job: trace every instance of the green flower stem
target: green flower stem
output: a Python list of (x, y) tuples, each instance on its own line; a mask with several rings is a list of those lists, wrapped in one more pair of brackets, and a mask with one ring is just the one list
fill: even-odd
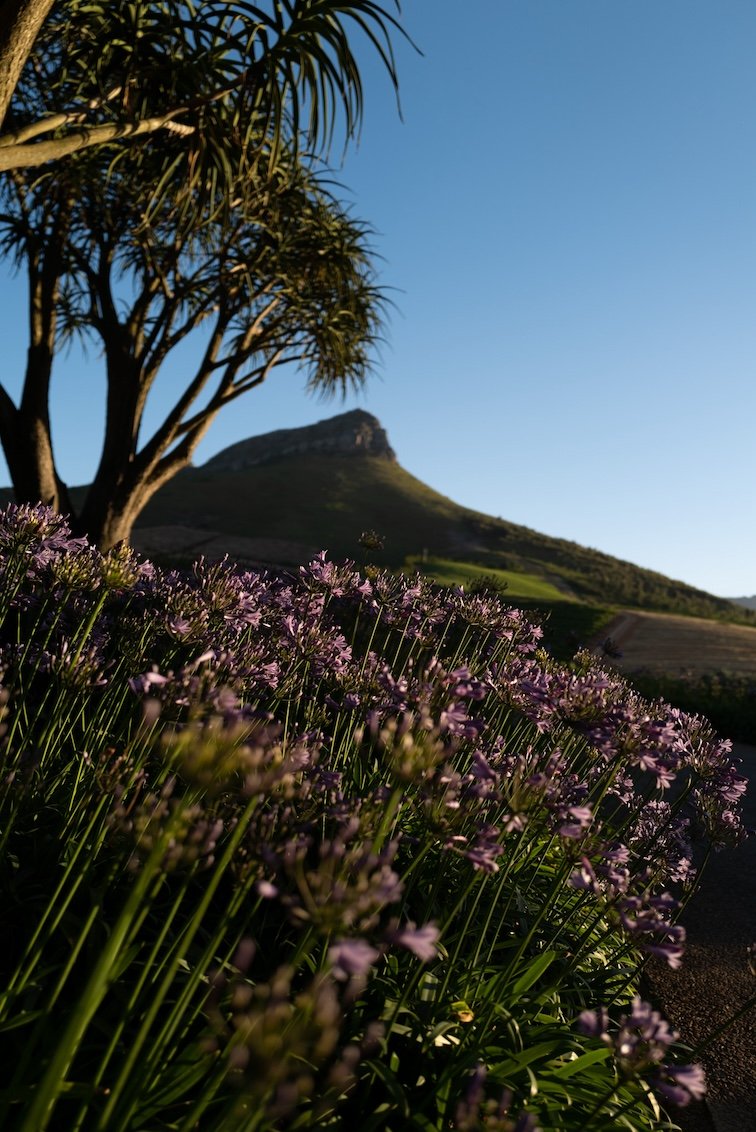
[(160, 869), (160, 863), (176, 823), (174, 819), (168, 824), (163, 838), (158, 841), (138, 877), (102, 950), (80, 999), (70, 1018), (18, 1132), (43, 1132), (47, 1128), (67, 1073), (89, 1026), (112, 982), (114, 970), (125, 946), (134, 935), (135, 920), (141, 924), (140, 909)]
[[(473, 918), (483, 896), (488, 878), (483, 876), (478, 886), (464, 925), (457, 933), (456, 943), (453, 950), (449, 954), (444, 977), (439, 988), (439, 997), (445, 996), (448, 992), (449, 985), (456, 966), (460, 959), (464, 947), (469, 945), (469, 937), (468, 933), (472, 928)], [(486, 935), (496, 903), (495, 898), (489, 901), (489, 913), (482, 931), (480, 931), (478, 943), (474, 956), (464, 964), (465, 973), (469, 976), (477, 967), (480, 950)], [(466, 996), (466, 989), (462, 996)]]
[[(442, 941), (446, 930), (454, 920), (468, 898), (471, 891), (476, 884), (482, 885), (486, 875), (476, 873), (468, 883), (463, 892), (458, 898), (452, 909), (447, 915), (444, 923), (439, 930)], [(394, 1009), (388, 1022), (387, 1036), (408, 999), (424, 972), (424, 968), (419, 966), (412, 978), (407, 984)], [(449, 965), (447, 960), (446, 967), (446, 976), (441, 986), (440, 993), (445, 993), (451, 973)]]
[(82, 948), (92, 928), (96, 923), (101, 911), (99, 906), (94, 905), (79, 932), (78, 938), (73, 946), (55, 987), (46, 1003), (46, 1008), (49, 1012), (54, 1006), (67, 981), (70, 974), (78, 958)]
[[(532, 941), (536, 930), (547, 915), (551, 911), (555, 896), (564, 887), (564, 876), (562, 872), (556, 871), (556, 878), (549, 891), (547, 896), (543, 901), (541, 907), (527, 933), (522, 939), (509, 964), (509, 970), (515, 970)], [(509, 971), (502, 973), (498, 980), (508, 977)]]
[(180, 964), (184, 959), (197, 933), (202, 926), (205, 915), (223, 876), (228, 868), (257, 807), (258, 800), (255, 796), (250, 801), (233, 831), (204, 891), (202, 898), (198, 903), (191, 921), (174, 947), (172, 960), (165, 963), (165, 973), (158, 988), (154, 991), (150, 1007), (123, 1063), (118, 1079), (111, 1088), (107, 1104), (97, 1127), (105, 1132), (113, 1132), (115, 1126), (110, 1122), (121, 1094), (125, 1088), (158, 1013), (175, 979)]
[[(228, 1068), (219, 1050), (213, 1055), (216, 1060), (217, 1064), (209, 1079), (205, 1082), (201, 1092), (180, 1125), (177, 1126), (177, 1132), (197, 1132), (203, 1126), (200, 1122), (208, 1108), (215, 1100), (218, 1092), (228, 1077)], [(214, 1121), (213, 1132), (220, 1132), (221, 1125), (219, 1121)], [(247, 1132), (247, 1126), (237, 1125), (237, 1132)], [(238, 1096), (234, 1101), (238, 1105)]]
[[(123, 1033), (137, 1006), (145, 986), (151, 977), (156, 962), (159, 958), (169, 932), (181, 907), (188, 887), (183, 885), (168, 914), (164, 919), (160, 931), (152, 948), (142, 967), (140, 975), (125, 1006), (122, 1008), (120, 1020), (115, 1026), (98, 1068), (93, 1077), (93, 1086), (99, 1087), (115, 1052), (118, 1048)], [(79, 1120), (85, 1115), (87, 1106), (85, 1105), (80, 1113)]]
[[(196, 991), (201, 981), (207, 982), (206, 972), (217, 955), (223, 941), (224, 955), (219, 965), (221, 969), (229, 963), (238, 946), (243, 930), (238, 926), (230, 936), (227, 925), (233, 922), (254, 885), (251, 881), (235, 889), (225, 915), (219, 916), (215, 930), (208, 940), (203, 952), (191, 966), (181, 993), (163, 1027), (152, 1041), (151, 1050), (153, 1060), (157, 1061), (164, 1057), (164, 1051), (182, 1024), (186, 1024), (191, 1002), (196, 998)], [(258, 897), (249, 915), (250, 920), (254, 920), (255, 913), (263, 901)], [(194, 1015), (202, 1011), (204, 999), (194, 1008)]]
[(405, 788), (400, 785), (395, 787), (387, 803), (380, 823), (371, 846), (371, 852), (375, 854), (380, 852), (388, 834), (393, 825), (400, 807), (405, 795)]
[[(508, 881), (508, 870), (497, 877), (496, 883), (497, 895), (489, 901), (489, 906), (483, 926), (477, 933), (478, 939), (473, 956), (465, 965), (467, 977), (471, 978), (474, 971), (478, 970), (482, 950), (494, 919), (498, 921), (499, 929), (494, 940), (488, 945), (488, 961), (490, 962), (491, 955), (498, 945), (501, 929), (507, 930), (507, 920), (502, 917), (499, 901), (499, 896), (506, 886)], [(465, 924), (463, 935), (467, 932), (469, 924)]]
[(72, 669), (76, 666), (86, 643), (96, 622), (106, 603), (109, 591), (103, 586), (96, 601), (93, 606), (89, 615), (83, 625), (81, 632), (78, 637), (78, 645), (72, 659), (71, 663)]
[[(197, 990), (201, 982), (208, 985), (207, 971), (218, 953), (225, 926), (221, 924), (197, 960), (190, 968), (182, 990), (162, 1028), (152, 1041), (150, 1048), (151, 1060), (160, 1065), (154, 1076), (154, 1084), (158, 1084), (163, 1074), (175, 1056), (180, 1053), (180, 1047), (175, 1044), (169, 1052), (168, 1048), (180, 1030), (185, 1037), (198, 1017), (204, 1012), (207, 998), (207, 991), (198, 997)], [(229, 965), (242, 937), (238, 930), (231, 938), (224, 941), (224, 954), (218, 966), (223, 969)]]
[[(10, 1005), (13, 1000), (13, 993), (18, 994), (27, 985), (44, 954), (47, 943), (57, 930), (75, 895), (87, 876), (87, 867), (75, 872), (79, 859), (85, 852), (94, 853), (87, 839), (100, 821), (102, 811), (110, 802), (109, 797), (103, 797), (91, 819), (85, 832), (75, 849), (57, 886), (42, 915), (14, 973), (7, 983), (5, 993), (0, 999), (0, 1021), (7, 1016), (3, 1005)], [(93, 863), (90, 856), (86, 865)]]

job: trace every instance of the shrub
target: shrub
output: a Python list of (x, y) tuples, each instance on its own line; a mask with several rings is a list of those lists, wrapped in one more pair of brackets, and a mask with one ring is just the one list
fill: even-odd
[(694, 883), (691, 840), (730, 845), (742, 836), (736, 805), (745, 784), (705, 720), (649, 702), (581, 654), (572, 665), (557, 664), (540, 647), (540, 631), (496, 595), (439, 590), (424, 581), (332, 564), (322, 555), (291, 577), (238, 572), (231, 564), (199, 562), (187, 574), (160, 571), (123, 548), (101, 557), (45, 508), (10, 507), (0, 514), (2, 737), (0, 874), (11, 947), (3, 958), (0, 1041), (12, 1074), (0, 1098), (0, 1127), (12, 1129), (120, 1130), (407, 1129), (658, 1129), (671, 1127), (659, 1105), (700, 1095), (704, 1083), (665, 1021), (636, 995), (644, 957), (654, 954), (679, 965), (685, 939), (676, 913)]

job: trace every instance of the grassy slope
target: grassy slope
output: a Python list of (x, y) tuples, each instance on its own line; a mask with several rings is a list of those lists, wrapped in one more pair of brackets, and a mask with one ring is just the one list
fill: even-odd
[(462, 507), (420, 482), (397, 464), (377, 458), (311, 455), (291, 457), (234, 473), (209, 473), (200, 468), (185, 472), (161, 491), (143, 513), (138, 525), (151, 526), (180, 523), (238, 536), (278, 538), (325, 548), (332, 556), (365, 559), (357, 540), (364, 529), (374, 529), (385, 538), (385, 551), (368, 553), (371, 562), (399, 567), (412, 555), (470, 564), (478, 574), (499, 570), (533, 577), (582, 602), (639, 608), (755, 623), (755, 615), (691, 587), (569, 541), (554, 538)]
[[(464, 508), (427, 486), (392, 461), (371, 457), (311, 455), (286, 458), (236, 473), (213, 473), (199, 468), (186, 471), (167, 484), (150, 503), (138, 521), (138, 527), (182, 525), (236, 537), (279, 539), (325, 549), (333, 556), (401, 568), (409, 559), (433, 561), (439, 581), (468, 584), (472, 577), (499, 572), (513, 599), (530, 608), (550, 608), (553, 622), (563, 619), (569, 627), (580, 617), (577, 606), (586, 607), (582, 628), (564, 631), (583, 640), (605, 622), (610, 607), (636, 608), (756, 624), (756, 614), (681, 583), (569, 541), (553, 538), (518, 525)], [(362, 530), (374, 529), (386, 539), (384, 552), (363, 551), (358, 542)], [(0, 501), (12, 498), (10, 490), (1, 490)]]
[[(538, 576), (494, 568), (484, 569), (474, 564), (439, 558), (426, 558), (411, 556), (406, 560), (408, 569), (421, 571), (440, 585), (449, 586), (461, 585), (468, 589), (472, 584), (489, 583), (487, 587), (506, 593), (508, 597), (530, 599), (547, 603), (564, 600), (566, 595), (554, 585)], [(568, 602), (574, 604), (574, 599), (569, 598)]]
[(372, 558), (399, 565), (407, 555), (427, 547), (434, 551), (449, 549), (447, 531), (455, 522), (458, 507), (389, 461), (371, 458), (343, 458), (328, 456), (310, 456), (282, 460), (233, 473), (207, 473), (200, 468), (186, 472), (167, 485), (146, 508), (139, 525), (147, 526), (179, 521), (239, 536), (277, 538), (326, 547), (332, 555), (354, 557), (360, 554), (358, 539), (362, 531), (371, 527), (386, 538), (386, 552)]

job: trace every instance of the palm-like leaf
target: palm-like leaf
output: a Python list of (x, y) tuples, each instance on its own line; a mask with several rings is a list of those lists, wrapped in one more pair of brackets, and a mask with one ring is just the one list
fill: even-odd
[[(108, 145), (110, 160), (119, 160), (145, 138), (160, 132), (155, 144), (138, 146), (149, 166), (154, 201), (182, 180), (184, 204), (195, 193), (219, 206), (240, 172), (252, 175), (264, 160), (267, 173), (281, 151), (303, 138), (310, 152), (323, 152), (341, 121), (347, 140), (358, 131), (363, 111), (363, 90), (352, 38), (355, 31), (376, 49), (396, 90), (398, 84), (391, 35), (403, 33), (396, 15), (375, 0), (268, 0), (262, 5), (239, 0), (186, 0), (178, 5), (167, 0), (70, 0), (55, 6), (39, 38), (12, 103), (9, 132), (0, 137), (0, 168), (33, 167), (95, 145)], [(156, 150), (162, 175), (154, 175)]]
[[(340, 121), (347, 139), (359, 128), (363, 99), (359, 67), (349, 36), (355, 30), (368, 36), (397, 85), (390, 34), (400, 25), (378, 0), (266, 0), (258, 5), (236, 0), (57, 0), (12, 101), (10, 130), (0, 141), (0, 231), (4, 249), (26, 264), (33, 301), (45, 317), (33, 319), (35, 339), (19, 408), (0, 387), (0, 431), (19, 498), (46, 498), (71, 511), (67, 489), (55, 472), (47, 405), (53, 356), (62, 336), (90, 333), (103, 347), (107, 373), (106, 422), (101, 461), (78, 523), (105, 544), (127, 537), (134, 518), (155, 490), (186, 464), (212, 419), (226, 404), (257, 386), (284, 361), (303, 365), (311, 388), (332, 393), (363, 381), (380, 328), (385, 300), (374, 278), (366, 229), (350, 217), (312, 171)], [(162, 424), (140, 448), (145, 402), (165, 358), (204, 321), (207, 346)], [(22, 434), (41, 437), (28, 452), (17, 440)]]

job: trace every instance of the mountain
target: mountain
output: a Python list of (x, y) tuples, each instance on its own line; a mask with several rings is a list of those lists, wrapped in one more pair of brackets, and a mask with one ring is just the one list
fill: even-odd
[(372, 456), (396, 463), (396, 456), (388, 441), (387, 435), (377, 418), (362, 410), (354, 410), (312, 425), (294, 429), (278, 430), (242, 441), (225, 449), (203, 465), (204, 471), (214, 474), (239, 471), (284, 458), (318, 454), (323, 455)]
[[(401, 567), (410, 558), (418, 563), (449, 560), (474, 564), (476, 571), (503, 570), (532, 576), (570, 599), (746, 622), (755, 616), (730, 602), (600, 552), (465, 508), (427, 486), (402, 468), (378, 419), (359, 409), (304, 428), (279, 430), (232, 445), (200, 467), (187, 469), (166, 485), (147, 506), (134, 529), (134, 545), (157, 558), (185, 561), (202, 553), (211, 558), (226, 553), (241, 563), (295, 565), (322, 548), (332, 556)], [(385, 541), (385, 549), (365, 551), (358, 540), (365, 530), (375, 530)]]
[(749, 597), (742, 597), (727, 599), (735, 604), (751, 610), (756, 610), (756, 595)]

